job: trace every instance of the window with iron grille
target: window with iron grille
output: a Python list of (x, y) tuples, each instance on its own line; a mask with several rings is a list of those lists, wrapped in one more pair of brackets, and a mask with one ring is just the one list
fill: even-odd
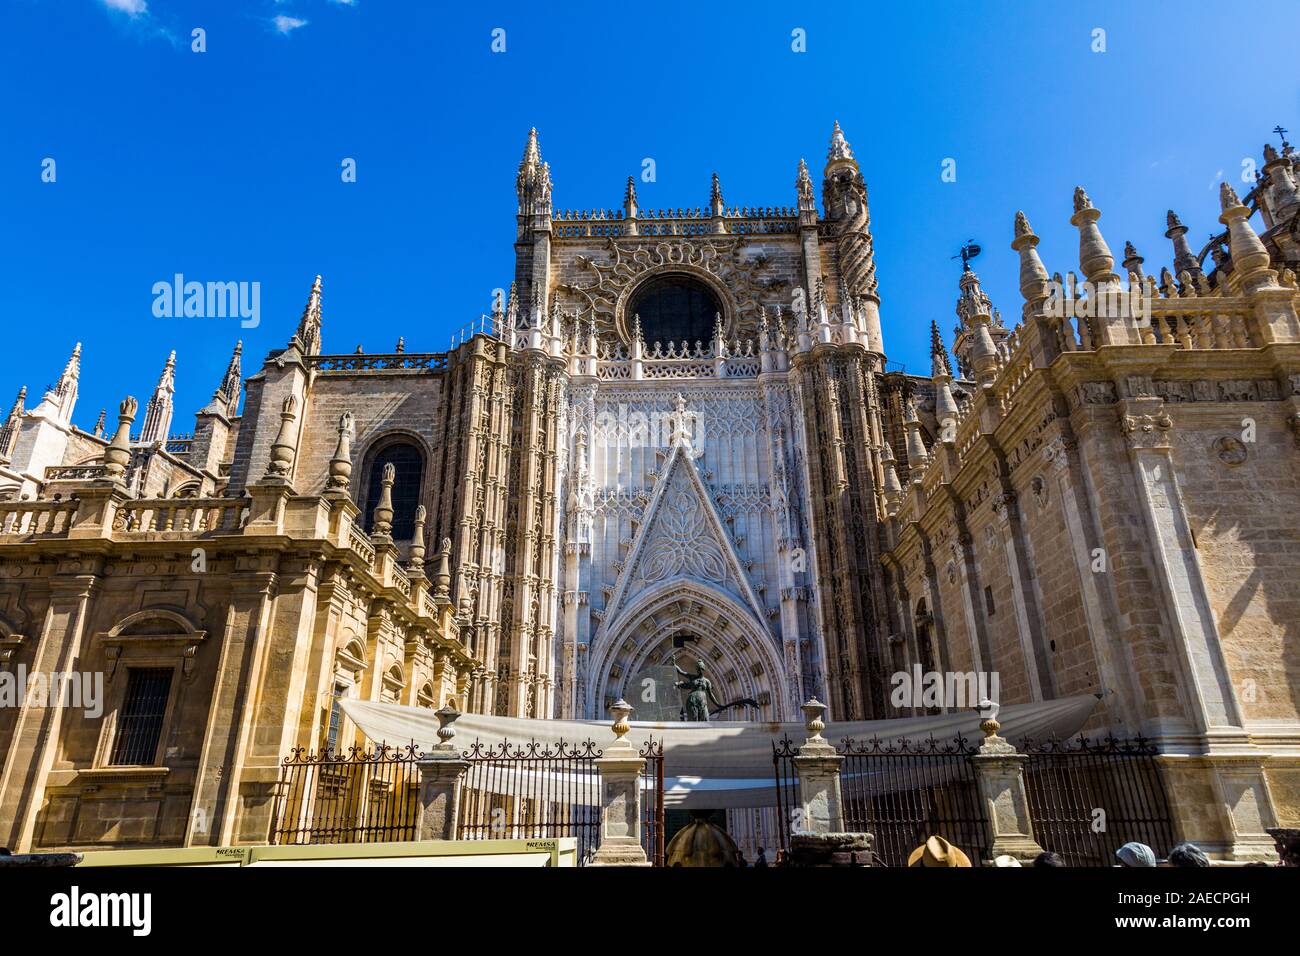
[(111, 763), (115, 765), (149, 765), (155, 762), (173, 675), (173, 668), (134, 668), (129, 670), (124, 700), (120, 712)]

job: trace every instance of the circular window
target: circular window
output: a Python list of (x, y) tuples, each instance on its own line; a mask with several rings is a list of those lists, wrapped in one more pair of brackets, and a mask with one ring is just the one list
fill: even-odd
[(712, 290), (702, 282), (686, 275), (668, 274), (649, 280), (636, 291), (628, 306), (628, 329), (632, 326), (632, 317), (639, 316), (644, 340), (651, 345), (656, 342), (711, 342), (717, 317), (722, 313), (721, 304)]

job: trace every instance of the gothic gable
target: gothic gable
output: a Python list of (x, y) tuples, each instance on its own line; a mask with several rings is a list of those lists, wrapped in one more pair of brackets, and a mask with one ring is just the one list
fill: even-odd
[(672, 579), (688, 579), (712, 584), (736, 597), (741, 605), (749, 608), (758, 624), (766, 630), (763, 611), (746, 571), (735, 550), (716, 505), (693, 460), (689, 443), (674, 443), (649, 502), (642, 523), (604, 616), (607, 626), (614, 623), (623, 609), (643, 590)]

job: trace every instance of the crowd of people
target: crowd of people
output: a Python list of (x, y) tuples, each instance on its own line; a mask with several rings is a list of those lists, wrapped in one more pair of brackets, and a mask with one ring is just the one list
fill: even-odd
[[(1191, 868), (1209, 867), (1212, 863), (1206, 853), (1194, 843), (1187, 840), (1174, 846), (1163, 860), (1146, 844), (1134, 841), (1123, 844), (1115, 852), (1113, 866), (1123, 868), (1153, 868), (1158, 867)], [(908, 867), (973, 867), (971, 860), (967, 854), (942, 837), (936, 835), (930, 837), (910, 854), (907, 863)], [(752, 864), (738, 848), (734, 866), (762, 868), (785, 865), (784, 850), (777, 850), (774, 862), (769, 864), (766, 848), (760, 847)], [(1035, 867), (1066, 867), (1070, 865), (1061, 854), (1053, 851), (1044, 851), (1036, 856), (1028, 865)], [(1293, 847), (1279, 845), (1280, 862), (1274, 866), (1296, 866), (1300, 860)], [(992, 860), (995, 867), (1021, 867), (1025, 865), (1019, 858), (1003, 854)], [(1262, 862), (1246, 864), (1253, 867), (1271, 865)]]

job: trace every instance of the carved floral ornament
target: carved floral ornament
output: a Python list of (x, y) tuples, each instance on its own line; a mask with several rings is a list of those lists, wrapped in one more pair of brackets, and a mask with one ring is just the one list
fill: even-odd
[(711, 286), (724, 310), (723, 319), (727, 338), (756, 334), (759, 315), (762, 311), (761, 296), (777, 292), (786, 285), (785, 280), (758, 278), (768, 260), (761, 252), (744, 260), (739, 252), (743, 239), (715, 237), (705, 241), (682, 239), (635, 240), (606, 238), (606, 262), (582, 254), (574, 260), (588, 275), (587, 281), (559, 284), (559, 291), (578, 297), (577, 318), (591, 317), (601, 338), (616, 336), (624, 343), (630, 343), (631, 316), (624, 314), (633, 290), (655, 274), (684, 273), (694, 276)]

